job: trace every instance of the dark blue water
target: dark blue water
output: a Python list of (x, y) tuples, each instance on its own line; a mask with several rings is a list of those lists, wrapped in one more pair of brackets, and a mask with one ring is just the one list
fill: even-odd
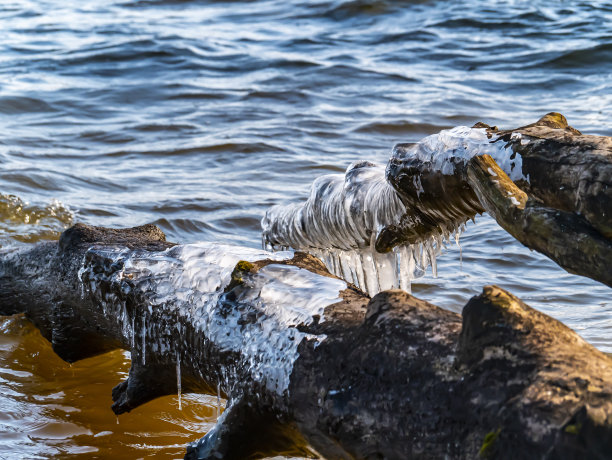
[[(611, 2), (525, 1), (473, 2), (443, 1), (292, 1), (222, 2), (182, 1), (4, 0), (0, 5), (0, 245), (53, 238), (72, 221), (120, 227), (155, 222), (175, 241), (217, 240), (255, 246), (260, 244), (259, 220), (270, 205), (304, 199), (311, 181), (320, 174), (343, 171), (350, 162), (360, 158), (385, 163), (394, 142), (412, 142), (441, 129), (483, 121), (507, 128), (532, 122), (548, 111), (561, 111), (573, 126), (589, 134), (612, 135), (612, 6)], [(456, 311), (486, 284), (495, 283), (514, 292), (532, 305), (566, 322), (599, 348), (612, 352), (612, 296), (609, 288), (563, 271), (550, 261), (527, 250), (485, 217), (470, 225), (462, 240), (463, 262), (455, 248), (439, 260), (439, 279), (427, 277), (413, 287), (416, 295)], [(139, 448), (130, 451), (121, 437), (60, 435), (65, 455), (83, 448), (104, 449), (104, 442), (124, 446), (129, 458), (148, 455), (180, 455), (180, 440), (174, 450)], [(0, 385), (16, 394), (0, 402), (14, 418), (31, 416), (47, 404), (32, 398), (38, 387), (22, 387), (19, 378), (6, 374)], [(25, 427), (23, 436), (0, 446), (0, 454), (22, 450), (43, 457), (60, 455), (44, 437), (32, 442)], [(43, 342), (27, 339), (34, 331), (7, 326), (6, 336), (37, 354)], [(15, 370), (30, 361), (3, 356), (3, 365)], [(47, 382), (48, 374), (39, 370), (31, 378)], [(119, 374), (109, 374), (108, 389), (118, 382)]]

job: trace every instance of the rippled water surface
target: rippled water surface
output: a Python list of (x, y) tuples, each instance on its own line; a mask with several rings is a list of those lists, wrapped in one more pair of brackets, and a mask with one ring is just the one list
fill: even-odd
[[(257, 247), (260, 243), (260, 218), (270, 205), (305, 199), (310, 182), (320, 174), (343, 171), (356, 158), (385, 163), (394, 142), (412, 142), (441, 129), (480, 121), (511, 128), (534, 121), (549, 110), (562, 111), (574, 127), (591, 134), (612, 135), (612, 7), (609, 2), (514, 1), (498, 2), (419, 1), (207, 2), (172, 0), (110, 1), (78, 0), (8, 0), (0, 3), (0, 245), (21, 244), (52, 238), (73, 221), (120, 227), (155, 222), (175, 241), (217, 240)], [(110, 409), (110, 389), (125, 376), (130, 362), (120, 351), (68, 367), (53, 355), (47, 343), (19, 316), (1, 321), (0, 350), (0, 458), (84, 456), (122, 458), (172, 458), (182, 456), (184, 442), (201, 436), (215, 421), (214, 397), (190, 397), (180, 413), (172, 397), (153, 402), (116, 421)], [(512, 291), (532, 305), (564, 321), (597, 347), (612, 352), (612, 290), (589, 280), (568, 274), (551, 262), (521, 246), (487, 218), (480, 218), (462, 238), (462, 261), (455, 247), (439, 260), (439, 278), (426, 277), (413, 286), (416, 295), (456, 311), (485, 284), (495, 283)]]

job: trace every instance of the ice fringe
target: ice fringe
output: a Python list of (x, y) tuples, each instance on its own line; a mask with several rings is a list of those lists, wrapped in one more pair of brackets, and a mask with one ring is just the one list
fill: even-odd
[[(228, 366), (218, 370), (219, 393), (228, 393), (238, 384), (227, 377), (238, 372), (248, 372), (249, 378), (275, 393), (282, 394), (288, 390), (293, 365), (298, 356), (298, 347), (304, 339), (318, 344), (327, 338), (324, 334), (311, 334), (301, 331), (299, 327), (325, 321), (324, 312), (327, 307), (341, 300), (341, 291), (347, 288), (346, 282), (314, 273), (296, 266), (273, 263), (263, 267), (255, 273), (245, 274), (240, 285), (234, 288), (230, 297), (224, 291), (231, 281), (232, 273), (239, 261), (253, 262), (266, 259), (281, 262), (291, 258), (291, 253), (272, 253), (255, 249), (215, 243), (198, 243), (172, 247), (158, 252), (131, 250), (120, 247), (92, 246), (87, 252), (79, 274), (85, 294), (100, 304), (104, 318), (118, 318), (124, 343), (133, 344), (132, 356), (140, 356), (142, 366), (149, 352), (158, 357), (164, 356), (176, 366), (179, 403), (185, 382), (180, 379), (185, 369), (194, 369), (202, 375), (206, 371), (206, 349), (211, 345), (222, 351), (234, 353), (235, 357)], [(143, 293), (142, 308), (123, 314), (126, 304), (124, 295), (134, 291)], [(181, 328), (185, 316), (198, 332), (187, 336)], [(121, 295), (117, 296), (101, 286), (111, 284)], [(167, 315), (162, 322), (157, 319), (161, 314)], [(188, 357), (184, 352), (185, 348), (191, 350)]]
[[(262, 220), (262, 241), (264, 249), (275, 250), (291, 248), (306, 251), (320, 258), (332, 273), (356, 285), (371, 295), (388, 289), (399, 288), (411, 292), (411, 280), (424, 275), (426, 269), (431, 266), (433, 275), (437, 276), (436, 258), (440, 255), (445, 245), (452, 238), (459, 244), (459, 236), (464, 228), (464, 222), (438, 222), (438, 232), (429, 233), (415, 244), (395, 246), (390, 253), (378, 253), (375, 248), (376, 239), (383, 228), (399, 224), (402, 216), (410, 213), (400, 196), (387, 180), (384, 167), (365, 161), (350, 164), (344, 175), (335, 174), (318, 177), (312, 185), (310, 195), (306, 202), (281, 206), (277, 205), (268, 210)], [(392, 150), (392, 160), (416, 159), (445, 175), (454, 174), (457, 165), (466, 163), (472, 156), (490, 154), (513, 180), (523, 179), (521, 157), (495, 138), (489, 138), (486, 129), (460, 126), (428, 137), (413, 145), (400, 144)], [(416, 193), (422, 192), (422, 185), (415, 179)]]

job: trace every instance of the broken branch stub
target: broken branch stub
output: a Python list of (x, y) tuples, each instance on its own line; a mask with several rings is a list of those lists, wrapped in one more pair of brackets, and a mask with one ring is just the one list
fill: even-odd
[(612, 242), (600, 234), (582, 218), (576, 214), (544, 206), (517, 187), (490, 156), (487, 155), (470, 159), (468, 170), (468, 181), (486, 210), (505, 230), (526, 246), (547, 256), (570, 272), (586, 276), (612, 287), (612, 270), (609, 265), (612, 260)]

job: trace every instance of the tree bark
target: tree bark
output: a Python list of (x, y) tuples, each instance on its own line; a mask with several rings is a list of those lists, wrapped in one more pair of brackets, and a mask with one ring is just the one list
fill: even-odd
[(487, 212), (509, 233), (526, 246), (547, 256), (570, 272), (589, 277), (612, 287), (612, 242), (600, 234), (584, 219), (573, 213), (544, 206), (517, 187), (490, 156), (484, 155), (470, 160), (468, 171), (468, 181)]
[(41, 330), (61, 357), (72, 362), (119, 346), (132, 351), (132, 365), (128, 379), (113, 390), (113, 410), (120, 415), (158, 396), (177, 392), (177, 365), (180, 369), (182, 390), (216, 394), (218, 384), (229, 405), (212, 432), (188, 447), (186, 459), (245, 459), (276, 455), (319, 455), (329, 459), (548, 458), (558, 459), (612, 458), (612, 359), (591, 346), (563, 324), (530, 308), (508, 292), (491, 285), (467, 303), (461, 315), (444, 310), (401, 291), (386, 291), (371, 298), (329, 274), (318, 260), (305, 254), (270, 254), (245, 248), (192, 245), (178, 246), (167, 242), (158, 228), (147, 226), (123, 231), (77, 225), (63, 234), (59, 243), (44, 243), (29, 249), (3, 254), (0, 260), (0, 314), (25, 313)]

